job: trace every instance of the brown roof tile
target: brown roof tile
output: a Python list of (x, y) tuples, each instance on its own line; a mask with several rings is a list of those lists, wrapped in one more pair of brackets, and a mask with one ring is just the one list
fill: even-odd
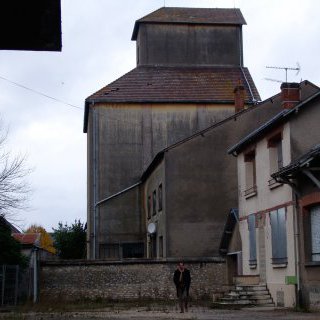
[[(141, 66), (134, 69), (110, 84), (101, 89), (86, 99), (87, 102), (144, 103), (159, 103), (163, 102), (180, 103), (231, 103), (235, 100), (233, 91), (236, 85), (240, 82), (245, 88), (247, 102), (252, 102), (253, 98), (260, 101), (260, 97), (249, 72), (247, 68), (233, 67), (163, 67)], [(250, 89), (253, 94), (251, 96)]]
[(135, 24), (132, 36), (132, 40), (136, 40), (140, 22), (141, 23), (160, 23), (193, 24), (219, 24), (240, 25), (247, 24), (240, 10), (235, 8), (230, 9), (220, 8), (193, 8), (163, 7), (155, 11), (136, 21)]
[(22, 244), (37, 245), (41, 244), (40, 243), (40, 234), (38, 233), (13, 233), (12, 236), (18, 241)]

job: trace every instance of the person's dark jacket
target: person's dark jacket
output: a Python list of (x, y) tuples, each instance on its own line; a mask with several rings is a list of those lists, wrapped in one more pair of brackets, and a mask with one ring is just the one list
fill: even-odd
[(179, 269), (177, 269), (175, 270), (173, 280), (177, 290), (177, 295), (179, 295), (178, 291), (181, 290), (182, 293), (185, 289), (188, 296), (189, 294), (189, 290), (191, 282), (191, 279), (190, 272), (186, 267), (182, 273), (182, 280), (180, 283), (180, 275), (181, 273)]

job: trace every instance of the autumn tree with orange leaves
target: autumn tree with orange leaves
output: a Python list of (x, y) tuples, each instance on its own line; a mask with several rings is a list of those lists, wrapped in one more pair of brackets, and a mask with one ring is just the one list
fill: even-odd
[(57, 253), (56, 252), (56, 250), (54, 246), (52, 237), (51, 236), (43, 227), (39, 225), (33, 224), (24, 232), (27, 233), (38, 233), (41, 235), (40, 238), (40, 247), (53, 254)]

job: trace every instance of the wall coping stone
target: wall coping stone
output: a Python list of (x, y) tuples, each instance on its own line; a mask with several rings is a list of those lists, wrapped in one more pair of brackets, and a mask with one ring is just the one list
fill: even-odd
[(182, 260), (187, 264), (204, 263), (225, 263), (225, 259), (221, 257), (203, 257), (201, 258), (186, 258), (182, 259), (174, 258), (168, 258), (160, 260), (148, 259), (127, 259), (119, 261), (113, 260), (88, 260), (84, 259), (70, 260), (45, 260), (41, 261), (41, 266), (69, 266), (79, 265), (83, 266), (88, 265), (122, 265), (145, 264), (167, 264), (172, 263), (176, 264)]

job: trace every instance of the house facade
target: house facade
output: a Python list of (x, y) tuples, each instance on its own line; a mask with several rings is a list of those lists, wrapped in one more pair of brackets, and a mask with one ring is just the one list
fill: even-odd
[[(236, 143), (240, 139), (272, 119), (282, 110), (282, 98), (281, 93), (271, 98), (211, 126), (159, 152), (141, 177), (139, 187), (141, 191), (142, 213), (145, 220), (147, 251), (149, 256), (157, 259), (176, 257), (194, 258), (199, 257), (218, 257), (222, 253), (220, 243), (223, 236), (227, 216), (229, 216), (232, 208), (236, 208), (238, 203), (238, 196), (237, 163), (235, 157), (230, 157), (227, 153), (229, 146)], [(230, 239), (231, 256), (229, 260), (234, 272), (240, 272), (242, 265), (240, 265), (241, 249), (236, 245), (237, 237)], [(301, 93), (301, 99), (306, 99), (320, 89), (307, 82), (303, 82), (298, 86)], [(277, 184), (271, 180), (269, 171), (269, 178), (267, 184), (268, 188), (275, 189)], [(269, 139), (275, 145), (278, 132)], [(287, 187), (288, 198), (291, 194), (290, 187)], [(149, 226), (152, 232), (147, 231)], [(231, 273), (228, 279), (232, 279)], [(280, 199), (285, 196), (281, 194)]]
[[(237, 157), (238, 167), (239, 199), (239, 225), (242, 243), (243, 275), (259, 275), (261, 283), (266, 283), (277, 306), (292, 307), (300, 302), (301, 288), (305, 288), (304, 282), (307, 277), (306, 264), (311, 260), (304, 257), (304, 246), (303, 227), (303, 216), (301, 208), (305, 200), (303, 196), (298, 200), (296, 185), (279, 178), (279, 172), (293, 163), (311, 147), (320, 142), (320, 133), (316, 128), (320, 118), (319, 90), (306, 100), (301, 97), (301, 85), (295, 83), (291, 84), (286, 83), (281, 85), (282, 93), (282, 110), (258, 129), (252, 132), (228, 151)], [(311, 203), (305, 206), (310, 208)]]
[[(95, 93), (86, 99), (85, 108), (84, 130), (87, 134), (88, 158), (88, 251), (88, 259), (117, 259), (131, 256), (140, 257), (145, 246), (146, 227), (141, 205), (143, 200), (137, 183), (158, 152), (204, 129), (229, 117), (241, 108), (254, 105), (260, 98), (248, 69), (243, 66), (242, 29), (245, 21), (239, 9), (162, 8), (136, 21), (132, 37), (137, 44), (137, 67), (118, 79)], [(241, 87), (235, 105), (234, 90), (237, 85)]]

